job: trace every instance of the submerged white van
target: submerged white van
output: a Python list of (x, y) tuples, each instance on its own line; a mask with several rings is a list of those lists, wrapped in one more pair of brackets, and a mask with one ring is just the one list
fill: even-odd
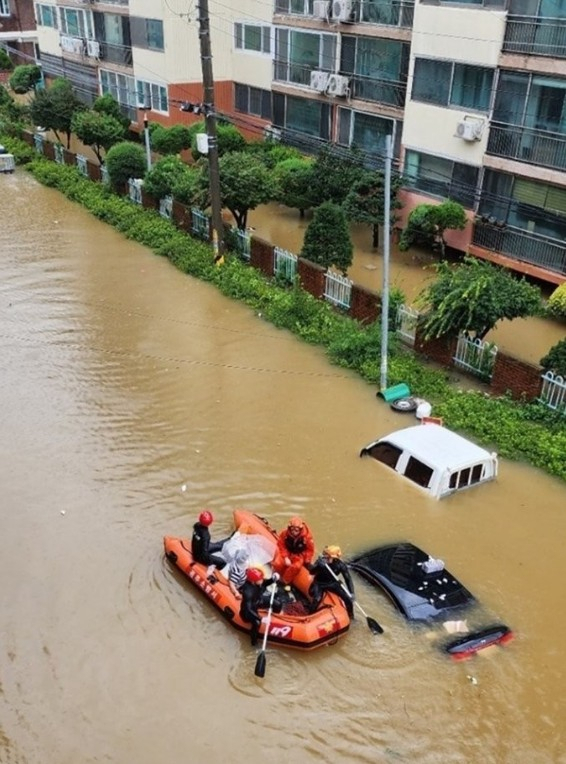
[(368, 455), (399, 473), (436, 498), (441, 498), (456, 491), (462, 490), (494, 479), (498, 471), (497, 454), (489, 452), (463, 437), (438, 424), (426, 423), (396, 431), (365, 446), (360, 452), (360, 456)]

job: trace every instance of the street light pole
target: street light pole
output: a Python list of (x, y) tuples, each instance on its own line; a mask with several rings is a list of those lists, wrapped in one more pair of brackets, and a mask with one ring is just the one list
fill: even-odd
[(149, 125), (147, 113), (144, 113), (144, 131), (145, 143), (146, 155), (147, 167), (148, 171), (151, 170), (152, 166), (151, 149), (150, 142)]
[(391, 193), (392, 137), (387, 134), (386, 139), (384, 189), (384, 224), (383, 261), (382, 304), (381, 331), (381, 357), (380, 380), (380, 389), (382, 393), (387, 387), (388, 357), (389, 306), (389, 276), (390, 242), (391, 233), (390, 229), (391, 217), (390, 205)]
[(203, 81), (204, 109), (206, 130), (208, 139), (209, 183), (212, 216), (213, 242), (215, 261), (223, 249), (223, 225), (221, 212), (222, 208), (220, 190), (220, 180), (218, 146), (216, 124), (216, 115), (214, 109), (214, 81), (213, 77), (208, 0), (199, 0), (198, 5), (199, 32), (200, 42), (201, 62)]

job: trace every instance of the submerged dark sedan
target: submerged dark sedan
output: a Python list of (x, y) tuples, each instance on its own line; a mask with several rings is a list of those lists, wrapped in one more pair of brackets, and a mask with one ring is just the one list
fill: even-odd
[[(446, 634), (458, 634), (458, 637), (442, 641), (442, 648), (454, 658), (461, 659), (469, 657), (485, 647), (496, 644), (504, 644), (512, 639), (513, 635), (509, 627), (499, 623), (486, 623), (486, 614), (463, 584), (444, 567), (443, 561), (432, 557), (411, 543), (404, 542), (379, 547), (364, 553), (350, 561), (350, 566), (368, 581), (379, 586), (389, 597), (397, 608), (408, 620), (416, 622), (442, 622)], [(468, 625), (468, 619), (474, 623), (472, 629)]]

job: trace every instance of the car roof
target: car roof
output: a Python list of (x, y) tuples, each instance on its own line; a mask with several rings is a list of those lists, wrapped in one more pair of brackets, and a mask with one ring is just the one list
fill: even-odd
[(493, 455), (473, 442), (442, 426), (432, 423), (422, 424), (399, 430), (381, 438), (377, 442), (386, 442), (395, 446), (403, 451), (407, 451), (421, 461), (441, 471), (448, 470), (452, 471), (468, 465), (492, 459)]

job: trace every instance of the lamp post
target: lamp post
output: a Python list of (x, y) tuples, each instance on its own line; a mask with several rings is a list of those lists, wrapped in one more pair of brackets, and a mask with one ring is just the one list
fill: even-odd
[(390, 208), (391, 186), (392, 140), (391, 135), (386, 135), (386, 141), (384, 190), (384, 228), (383, 261), (382, 304), (381, 333), (381, 356), (380, 379), (380, 389), (383, 394), (387, 386), (388, 358), (389, 306), (389, 271), (390, 249)]
[(146, 155), (147, 167), (148, 171), (151, 170), (152, 165), (151, 150), (149, 128), (149, 124), (147, 114), (145, 111), (144, 116), (144, 131), (145, 143)]

